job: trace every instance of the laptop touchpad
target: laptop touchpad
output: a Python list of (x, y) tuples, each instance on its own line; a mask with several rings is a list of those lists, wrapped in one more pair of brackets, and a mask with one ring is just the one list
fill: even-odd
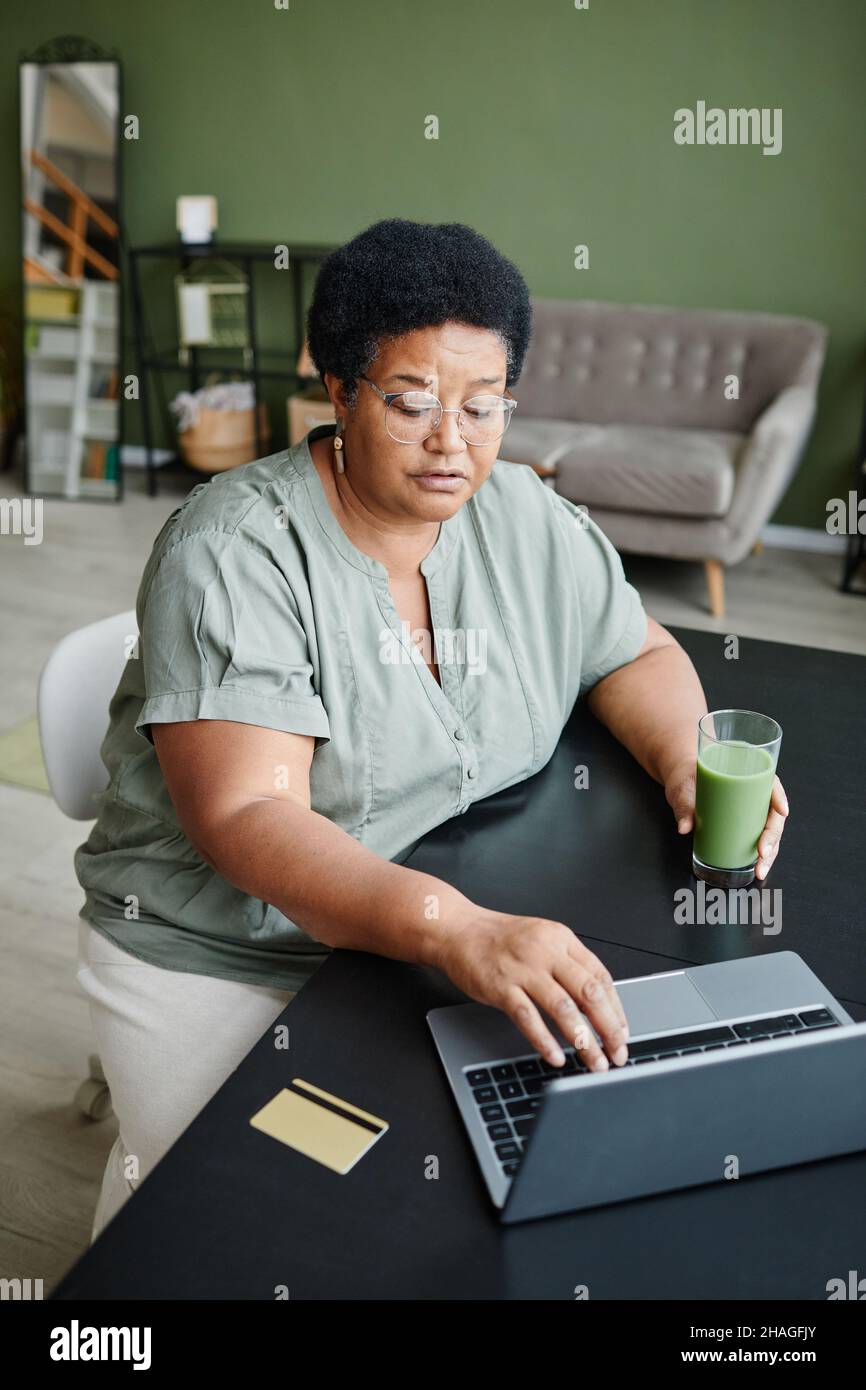
[(615, 985), (626, 1014), (631, 1037), (661, 1031), (670, 1031), (694, 1025), (713, 1022), (717, 1017), (691, 980), (684, 974), (669, 975), (665, 974)]

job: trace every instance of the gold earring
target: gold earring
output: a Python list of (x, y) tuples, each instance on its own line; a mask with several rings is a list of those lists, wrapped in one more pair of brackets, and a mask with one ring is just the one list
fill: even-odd
[(341, 422), (337, 421), (337, 431), (334, 437), (335, 464), (337, 472), (341, 474), (345, 472), (345, 458), (343, 452), (343, 441), (340, 432), (342, 427)]

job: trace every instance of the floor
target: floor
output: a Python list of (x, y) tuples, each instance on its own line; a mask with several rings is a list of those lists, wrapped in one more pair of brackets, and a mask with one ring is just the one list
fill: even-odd
[[(0, 784), (0, 927), (4, 948), (4, 969), (0, 978), (0, 1277), (42, 1279), (46, 1294), (86, 1246), (103, 1166), (115, 1132), (113, 1120), (93, 1124), (76, 1112), (74, 1093), (85, 1072), (91, 1044), (88, 1010), (75, 981), (76, 921), (81, 895), (72, 871), (72, 851), (86, 837), (87, 825), (68, 821), (45, 795)], [(0, 537), (0, 648), (6, 657), (0, 691), (0, 732), (34, 716), (38, 674), (53, 645), (69, 630), (132, 606), (142, 566), (157, 530), (191, 484), (181, 478), (165, 479), (165, 493), (155, 500), (143, 495), (139, 478), (133, 478), (125, 504), (45, 502), (43, 544), (27, 547), (19, 536)], [(708, 615), (701, 567), (628, 557), (625, 567), (650, 612), (661, 622), (866, 654), (866, 602), (838, 594), (839, 557), (769, 549), (750, 557), (728, 576), (728, 617), (718, 621)], [(15, 495), (7, 479), (0, 491)]]
[(684, 627), (866, 655), (866, 598), (838, 592), (842, 568), (842, 555), (766, 547), (726, 573), (726, 616), (715, 620), (708, 611), (703, 566), (634, 556), (623, 557), (628, 578), (638, 588), (648, 612), (664, 625)]

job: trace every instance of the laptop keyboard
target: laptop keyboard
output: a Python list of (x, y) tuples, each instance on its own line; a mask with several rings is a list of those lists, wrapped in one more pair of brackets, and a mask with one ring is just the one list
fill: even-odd
[[(464, 1068), (464, 1073), (498, 1164), (505, 1175), (511, 1177), (516, 1172), (541, 1104), (545, 1087), (556, 1078), (580, 1074), (590, 1074), (574, 1048), (563, 1048), (566, 1059), (564, 1067), (555, 1067), (535, 1053), (502, 1061), (493, 1061)], [(725, 1024), (713, 1025), (628, 1043), (628, 1061), (622, 1068), (612, 1067), (615, 1072), (650, 1062), (756, 1043), (766, 1040), (841, 1025), (828, 1009), (820, 1007)]]

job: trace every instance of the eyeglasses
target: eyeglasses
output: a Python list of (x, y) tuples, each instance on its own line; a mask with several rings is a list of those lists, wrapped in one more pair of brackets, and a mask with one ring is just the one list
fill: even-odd
[(361, 373), (362, 378), (377, 392), (386, 404), (386, 428), (390, 437), (397, 442), (410, 443), (421, 442), (437, 430), (444, 413), (457, 414), (458, 431), (467, 443), (475, 445), (489, 445), (499, 440), (506, 431), (517, 402), (513, 399), (491, 394), (477, 395), (464, 402), (460, 408), (444, 408), (436, 396), (426, 391), (421, 390), (387, 393)]

